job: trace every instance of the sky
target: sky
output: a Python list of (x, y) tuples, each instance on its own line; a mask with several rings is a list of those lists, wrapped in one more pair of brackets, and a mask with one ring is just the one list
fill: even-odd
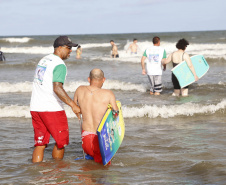
[(218, 30), (226, 30), (226, 18), (225, 14), (226, 6), (226, 0), (110, 0), (36, 0), (0, 0), (0, 5), (1, 9), (0, 14), (0, 36), (18, 36), (41, 35), (59, 35), (68, 34), (72, 35), (81, 34), (130, 33), (163, 32), (201, 31)]

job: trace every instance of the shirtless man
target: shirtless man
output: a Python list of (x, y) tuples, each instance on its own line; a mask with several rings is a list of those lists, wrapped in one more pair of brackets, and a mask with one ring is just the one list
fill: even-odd
[(138, 47), (137, 43), (137, 39), (135, 38), (133, 41), (132, 45), (131, 43), (127, 51), (130, 50), (131, 50), (131, 54), (137, 54), (137, 51), (139, 47)]
[(118, 112), (118, 108), (116, 104), (116, 100), (114, 95), (111, 90), (101, 89), (105, 80), (104, 74), (102, 70), (98, 69), (93, 69), (90, 73), (88, 80), (90, 84), (89, 86), (80, 86), (76, 91), (74, 97), (74, 102), (79, 104), (82, 114), (82, 118), (83, 122), (82, 127), (82, 145), (84, 152), (94, 158), (95, 162), (102, 163), (102, 159), (99, 146), (97, 133), (97, 129), (100, 122), (107, 109), (108, 104), (111, 104), (114, 110)]
[(119, 58), (118, 49), (113, 40), (111, 40), (110, 43), (112, 46), (112, 50), (111, 57), (114, 58)]

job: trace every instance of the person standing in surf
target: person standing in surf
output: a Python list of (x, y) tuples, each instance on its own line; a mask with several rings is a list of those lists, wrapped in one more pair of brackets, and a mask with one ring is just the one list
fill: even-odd
[(70, 106), (72, 110), (77, 116), (80, 120), (80, 109), (68, 95), (65, 91), (63, 87), (67, 72), (66, 66), (63, 60), (69, 58), (72, 50), (71, 48), (77, 46), (77, 44), (72, 43), (70, 39), (66, 36), (59, 36), (55, 41), (53, 45), (54, 47), (54, 53), (48, 55), (40, 60), (37, 66), (34, 79), (30, 106), (30, 110), (32, 118), (32, 122), (34, 129), (34, 134), (35, 148), (33, 152), (32, 158), (32, 162), (42, 162), (44, 155), (44, 151), (48, 144), (51, 134), (56, 142), (52, 152), (52, 157), (55, 159), (62, 159), (64, 155), (64, 150), (65, 146), (69, 144), (69, 132), (67, 118), (63, 106), (63, 102)]
[[(154, 45), (146, 49), (141, 59), (142, 73), (144, 75), (148, 74), (147, 75), (151, 86), (150, 89), (150, 94), (153, 95), (160, 95), (160, 92), (162, 92), (162, 60), (166, 58), (166, 53), (165, 49), (160, 46), (160, 38), (156, 36), (152, 39)], [(146, 70), (145, 68), (145, 64), (144, 64), (146, 59), (147, 59), (146, 64)], [(166, 65), (163, 65), (164, 67), (164, 72), (166, 68)]]
[[(167, 58), (168, 59), (163, 60), (162, 64), (167, 64), (172, 61), (173, 67), (177, 66), (177, 65), (183, 61), (186, 61), (187, 64), (193, 74), (195, 78), (195, 81), (198, 81), (198, 76), (197, 76), (193, 65), (189, 56), (185, 51), (189, 43), (186, 39), (181, 39), (177, 42), (176, 47), (178, 50), (170, 54)], [(181, 88), (177, 79), (175, 75), (172, 72), (172, 81), (174, 88), (174, 93), (171, 95), (175, 96), (179, 96), (180, 94), (183, 96), (188, 96), (188, 87), (190, 86), (187, 86), (181, 89)]]
[(113, 40), (111, 40), (110, 43), (112, 45), (111, 56), (113, 58), (119, 58), (118, 49)]
[(137, 44), (137, 40), (135, 37), (132, 44), (130, 44), (130, 45), (126, 52), (129, 52), (127, 51), (131, 50), (131, 54), (137, 54), (139, 48)]
[(5, 61), (6, 60), (4, 55), (2, 51), (1, 50), (1, 46), (0, 48), (0, 61)]
[(82, 145), (84, 152), (94, 158), (94, 161), (98, 163), (102, 163), (102, 159), (99, 146), (97, 131), (97, 129), (106, 111), (109, 103), (115, 111), (119, 111), (118, 110), (114, 93), (110, 90), (102, 89), (102, 87), (105, 81), (104, 72), (99, 69), (92, 69), (88, 78), (89, 86), (79, 86), (74, 95), (74, 102), (79, 105), (82, 113)]
[(81, 58), (82, 50), (82, 49), (80, 45), (77, 47), (76, 54), (76, 59), (80, 59)]

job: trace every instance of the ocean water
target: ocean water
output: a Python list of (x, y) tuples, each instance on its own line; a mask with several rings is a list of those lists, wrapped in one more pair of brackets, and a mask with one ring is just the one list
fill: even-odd
[[(44, 162), (37, 164), (31, 163), (34, 142), (33, 137), (33, 130), (29, 108), (33, 77), (36, 66), (40, 59), (53, 51), (52, 45), (57, 36), (0, 37), (0, 46), (6, 57), (6, 62), (0, 62), (0, 122), (1, 126), (0, 135), (1, 148), (0, 153), (0, 184), (109, 184), (224, 184), (226, 180), (226, 73), (226, 31), (209, 31), (204, 32), (156, 33), (128, 34), (73, 35), (69, 35), (72, 41), (80, 44), (83, 49), (82, 59), (75, 59), (75, 49), (71, 54), (71, 58), (65, 61), (68, 68), (67, 80), (64, 87), (72, 99), (76, 88), (80, 85), (88, 84), (87, 78), (91, 69), (100, 67), (105, 73), (106, 81), (103, 88), (111, 89), (115, 93), (117, 100), (121, 100), (126, 127), (125, 138), (119, 150), (112, 161), (112, 165), (107, 167), (86, 160), (74, 161), (76, 157), (82, 156), (81, 140), (78, 121), (73, 113), (66, 104), (65, 108), (69, 122), (70, 136), (70, 144), (66, 147), (65, 158), (61, 161), (52, 160), (51, 153), (55, 142), (52, 138), (48, 147), (45, 151)], [(163, 93), (159, 96), (149, 96), (149, 83), (147, 77), (142, 75), (140, 62), (143, 51), (152, 44), (151, 40), (156, 35), (161, 38), (161, 44), (168, 54), (176, 50), (175, 45), (179, 39), (186, 38), (190, 43), (186, 51), (191, 56), (199, 54), (204, 55), (210, 66), (208, 73), (197, 82), (189, 86), (189, 97), (172, 97), (173, 88), (171, 81), (171, 74), (172, 64), (167, 65), (167, 69), (163, 74)], [(137, 55), (132, 55), (126, 51), (133, 39), (137, 37), (140, 50)], [(109, 42), (112, 38), (117, 43), (120, 58), (114, 59), (110, 58), (111, 47)]]

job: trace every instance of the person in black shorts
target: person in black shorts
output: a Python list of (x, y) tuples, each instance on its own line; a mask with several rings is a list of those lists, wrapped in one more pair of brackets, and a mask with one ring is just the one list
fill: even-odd
[(111, 56), (113, 58), (119, 58), (118, 49), (113, 40), (111, 40), (110, 43), (112, 45)]
[[(172, 61), (173, 67), (174, 67), (183, 61), (186, 61), (188, 66), (193, 74), (195, 78), (195, 82), (196, 81), (198, 80), (198, 76), (197, 76), (193, 65), (189, 56), (185, 51), (187, 47), (188, 44), (189, 46), (189, 42), (188, 41), (184, 39), (181, 39), (177, 42), (176, 47), (178, 50), (170, 54), (167, 59), (163, 60), (163, 64), (166, 64)], [(188, 86), (181, 89), (181, 88), (177, 79), (175, 75), (172, 72), (172, 81), (174, 88), (174, 93), (171, 95), (175, 96), (179, 96), (180, 94), (183, 96), (188, 96)]]
[(1, 50), (1, 46), (0, 48), (0, 61), (5, 61), (6, 60), (4, 55), (2, 51)]

